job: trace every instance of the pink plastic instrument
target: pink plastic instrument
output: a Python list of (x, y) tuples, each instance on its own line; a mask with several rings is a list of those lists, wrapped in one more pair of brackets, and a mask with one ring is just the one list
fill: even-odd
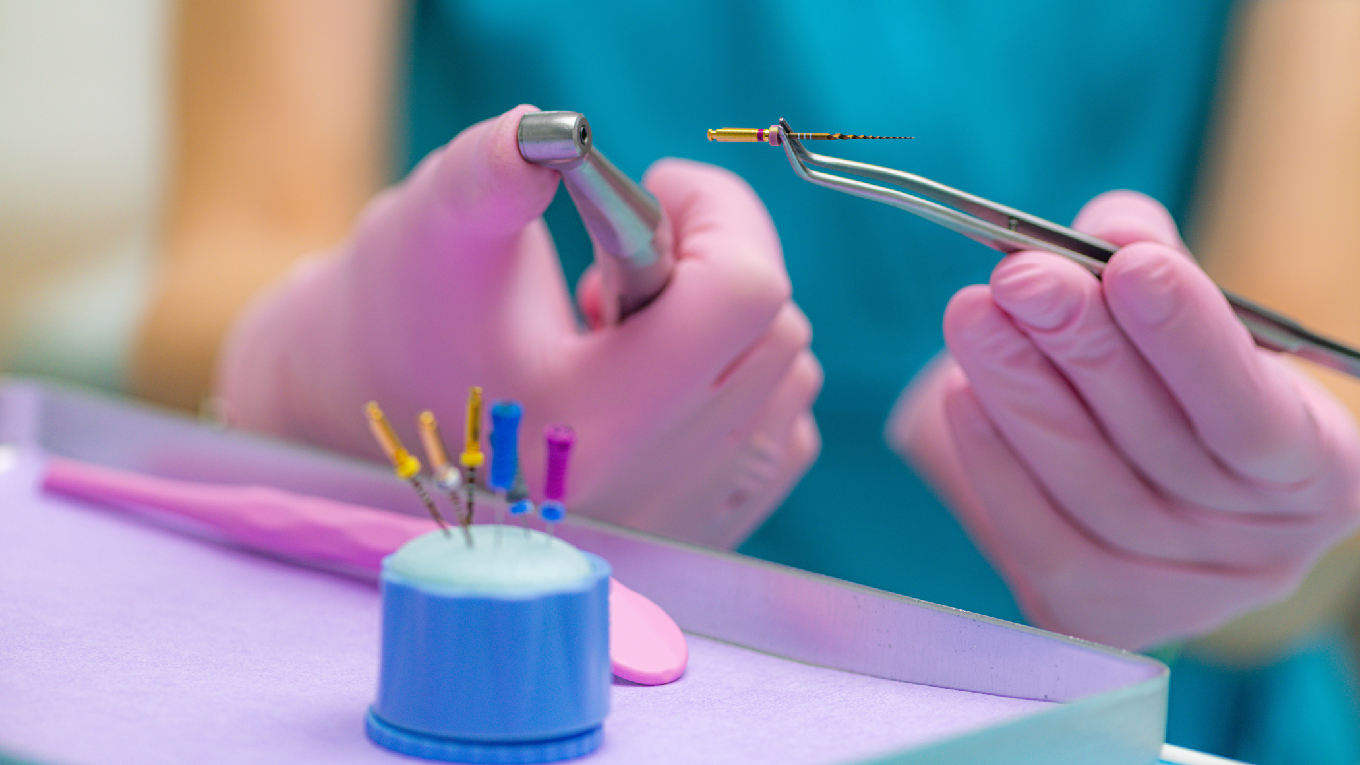
[[(166, 479), (55, 457), (48, 460), (43, 486), (45, 490), (109, 506), (153, 509), (196, 521), (245, 546), (310, 562), (352, 567), (366, 572), (379, 573), (382, 559), (410, 539), (435, 529), (434, 521), (265, 487), (204, 484)], [(689, 657), (685, 638), (673, 620), (653, 602), (611, 579), (610, 604), (610, 636), (612, 671), (619, 678), (645, 685), (667, 684), (683, 675)]]

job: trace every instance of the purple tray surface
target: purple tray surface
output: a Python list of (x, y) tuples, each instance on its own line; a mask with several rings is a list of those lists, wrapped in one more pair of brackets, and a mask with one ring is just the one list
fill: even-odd
[[(6, 630), (0, 646), (6, 668), (0, 675), (0, 746), (53, 762), (234, 763), (255, 761), (361, 763), (401, 759), (368, 743), (361, 721), (376, 688), (379, 606), (377, 590), (368, 582), (301, 567), (162, 528), (129, 514), (38, 493), (40, 455), (20, 453), (0, 486), (0, 602), (6, 604)], [(602, 763), (698, 763), (730, 758), (745, 762), (816, 763), (853, 759), (988, 725), (1050, 704), (885, 680), (793, 662), (691, 635), (690, 671), (679, 682), (658, 688), (616, 684), (604, 747), (586, 760)]]
[[(303, 491), (306, 481), (365, 472), (338, 460), (221, 433), (110, 404), (14, 384), (0, 387), (0, 460), (0, 605), (6, 616), (0, 636), (0, 753), (67, 764), (118, 762), (350, 762), (411, 761), (370, 744), (363, 732), (363, 716), (376, 688), (379, 610), (378, 590), (371, 581), (303, 567), (176, 529), (150, 518), (42, 494), (37, 486), (47, 452), (119, 465), (179, 477), (226, 481), (234, 469), (254, 480)], [(816, 642), (805, 651), (846, 653), (845, 660), (817, 661), (769, 625), (700, 610), (704, 595), (665, 590), (639, 560), (638, 543), (590, 526), (576, 532), (592, 552), (616, 542), (621, 580), (662, 603), (690, 633), (690, 670), (673, 685), (651, 688), (616, 682), (604, 747), (581, 761), (604, 763), (937, 761), (1058, 762), (1067, 759), (1050, 742), (1054, 730), (1067, 731), (1086, 753), (1107, 748), (1111, 762), (1151, 762), (1161, 728), (1146, 729), (1147, 697), (1165, 696), (1153, 665), (1027, 630), (921, 605), (925, 625), (960, 619), (965, 635), (980, 634), (990, 654), (943, 653), (915, 659), (899, 637), (890, 653), (873, 637)], [(904, 602), (859, 588), (850, 592), (858, 612), (892, 611)], [(1041, 649), (1053, 642), (1072, 677), (1045, 677), (1031, 665), (1055, 661)], [(749, 577), (791, 577), (726, 555), (716, 560)], [(371, 470), (353, 483), (359, 500), (382, 507), (381, 490), (364, 497)], [(884, 679), (898, 672), (926, 673), (926, 683)], [(712, 554), (660, 547), (656, 566), (670, 556)], [(745, 633), (785, 646), (741, 647)], [(811, 583), (841, 597), (844, 587), (819, 578)], [(994, 652), (1009, 652), (1020, 671), (1012, 674)], [(863, 673), (863, 663), (882, 663), (885, 669)], [(795, 624), (815, 614), (792, 609)], [(271, 469), (289, 480), (261, 480)], [(937, 680), (956, 673), (955, 689)], [(1005, 690), (1031, 683), (1028, 694)]]

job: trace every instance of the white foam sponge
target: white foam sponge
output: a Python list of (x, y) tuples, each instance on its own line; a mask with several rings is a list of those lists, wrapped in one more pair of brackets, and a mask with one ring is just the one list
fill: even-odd
[(412, 582), (426, 586), (475, 593), (500, 594), (529, 594), (555, 590), (578, 583), (590, 575), (590, 564), (581, 552), (568, 543), (538, 531), (503, 525), (474, 525), (469, 528), (474, 542), (470, 546), (461, 529), (453, 528), (448, 535), (441, 531), (433, 531), (412, 539), (391, 555), (388, 561), (389, 570)]

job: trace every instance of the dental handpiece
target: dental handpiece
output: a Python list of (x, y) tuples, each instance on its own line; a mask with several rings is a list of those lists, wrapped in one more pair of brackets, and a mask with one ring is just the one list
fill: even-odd
[(519, 151), (524, 160), (558, 170), (594, 244), (603, 287), (603, 321), (614, 325), (646, 306), (666, 287), (674, 264), (673, 238), (670, 226), (655, 198), (611, 164), (594, 146), (590, 125), (582, 114), (568, 111), (551, 111), (524, 114), (518, 128)]

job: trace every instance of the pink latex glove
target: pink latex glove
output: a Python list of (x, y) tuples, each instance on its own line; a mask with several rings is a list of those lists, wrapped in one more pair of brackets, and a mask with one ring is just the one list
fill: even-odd
[(517, 122), (531, 107), (523, 106), (467, 129), (370, 204), (348, 240), (329, 254), (304, 264), (246, 311), (233, 329), (219, 366), (219, 393), (232, 423), (378, 459), (362, 413), (366, 400), (379, 401), (407, 443), (415, 443), (415, 417), (425, 407), (433, 410), (449, 436), (462, 433), (467, 389), (480, 384), (488, 401), (511, 397), (524, 403), (521, 463), (532, 494), (542, 489), (545, 423), (569, 423), (577, 432), (567, 504), (572, 511), (676, 538), (714, 545), (735, 545), (766, 517), (815, 458), (820, 440), (809, 409), (821, 383), (821, 369), (809, 351), (810, 327), (791, 297), (777, 236), (762, 204), (741, 180), (717, 168), (675, 160), (657, 162), (644, 181), (665, 210), (675, 233), (677, 266), (667, 289), (648, 307), (618, 326), (580, 331), (550, 234), (540, 218), (559, 184), (556, 172), (523, 161), (517, 149)]
[(890, 442), (921, 469), (1006, 578), (1027, 615), (1038, 626), (1134, 650), (1208, 631), (1234, 616), (1288, 595), (1323, 551), (1354, 527), (1360, 511), (1360, 440), (1349, 412), (1277, 355), (1257, 348), (1214, 285), (1188, 256), (1169, 215), (1154, 200), (1129, 192), (1112, 192), (1089, 203), (1076, 220), (1075, 228), (1122, 246), (1099, 281), (1070, 261), (1042, 252), (1008, 256), (994, 271), (989, 285), (964, 288), (951, 301), (943, 321), (950, 355), (937, 360), (902, 396), (887, 428)]

